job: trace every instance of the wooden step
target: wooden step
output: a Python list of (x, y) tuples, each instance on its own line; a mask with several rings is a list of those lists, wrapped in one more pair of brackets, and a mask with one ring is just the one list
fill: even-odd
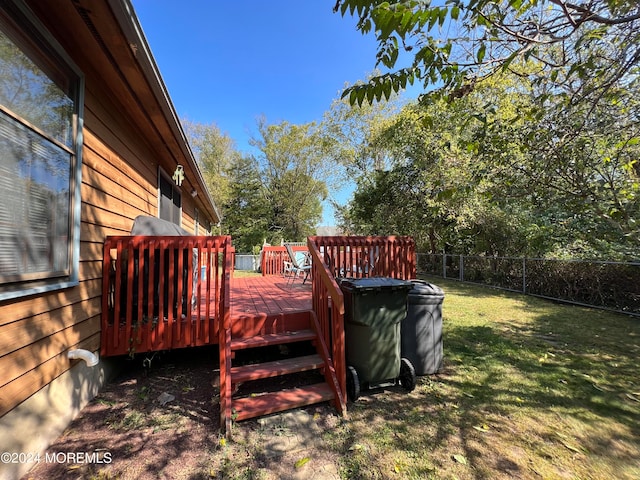
[(233, 399), (232, 407), (236, 414), (235, 419), (238, 421), (304, 406), (331, 400), (335, 397), (328, 384), (324, 383), (319, 383), (312, 385), (271, 393), (267, 393), (260, 395)]
[(311, 330), (298, 330), (296, 331), (291, 331), (274, 334), (270, 334), (241, 338), (232, 339), (231, 344), (231, 351), (237, 350), (283, 344), (310, 340), (314, 340), (316, 336), (315, 332)]
[(323, 367), (323, 361), (318, 354), (311, 355), (250, 365), (234, 367), (231, 368), (231, 378), (233, 383), (237, 383), (266, 378), (293, 373), (302, 372), (317, 369)]

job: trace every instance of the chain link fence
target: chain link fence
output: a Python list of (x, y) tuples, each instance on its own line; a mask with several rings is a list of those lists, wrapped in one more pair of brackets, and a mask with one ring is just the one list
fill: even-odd
[(419, 254), (417, 256), (417, 268), (418, 274), (432, 275), (460, 281), (484, 285), (492, 287), (574, 304), (599, 308), (640, 317), (640, 263), (604, 262), (576, 260), (562, 260), (514, 257), (492, 257), (436, 254)]

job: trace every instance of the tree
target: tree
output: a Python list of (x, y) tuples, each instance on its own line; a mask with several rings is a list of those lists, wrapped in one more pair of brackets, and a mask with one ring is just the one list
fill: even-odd
[(250, 252), (267, 240), (270, 214), (270, 207), (264, 194), (263, 184), (258, 163), (253, 157), (241, 157), (228, 169), (229, 183), (229, 198), (224, 207), (225, 214), (224, 233), (231, 235), (236, 251), (241, 253)]
[[(433, 4), (429, 1), (337, 0), (334, 9), (344, 16), (348, 13), (358, 17), (357, 29), (364, 34), (374, 31), (378, 42), (376, 66), (382, 66), (392, 71), (371, 78), (368, 82), (349, 87), (343, 92), (352, 104), (381, 100), (417, 81), (426, 89), (455, 98), (470, 93), (480, 81), (498, 73), (511, 70), (513, 65), (533, 61), (538, 69), (533, 74), (536, 78), (553, 82), (555, 88), (568, 92), (573, 103), (585, 100), (595, 102), (615, 86), (626, 88), (637, 81), (640, 56), (640, 3), (634, 0), (589, 0), (581, 3), (568, 0), (445, 0), (443, 4)], [(402, 51), (412, 57), (410, 64), (399, 68), (395, 67)]]
[[(386, 123), (371, 140), (375, 149), (383, 149), (391, 160), (389, 168), (360, 178), (352, 201), (342, 213), (345, 228), (356, 233), (399, 233), (413, 235), (424, 250), (469, 254), (633, 258), (640, 234), (636, 221), (640, 213), (640, 179), (636, 170), (640, 148), (637, 113), (638, 92), (632, 91), (610, 103), (601, 101), (597, 108), (556, 108), (556, 102), (564, 106), (564, 99), (552, 96), (541, 97), (537, 88), (521, 77), (501, 76), (483, 82), (467, 96), (451, 101), (443, 99), (426, 104), (410, 104)], [(533, 119), (522, 112), (535, 112)]]
[(531, 104), (538, 104), (536, 121), (514, 123), (497, 117), (487, 121), (476, 139), (478, 158), (485, 163), (491, 162), (499, 174), (496, 178), (507, 187), (505, 191), (513, 201), (526, 206), (527, 210), (547, 232), (546, 252), (568, 256), (622, 258), (634, 258), (640, 233), (636, 220), (640, 214), (640, 179), (638, 161), (640, 154), (640, 124), (638, 114), (638, 85), (633, 90), (617, 92), (602, 99), (594, 106), (575, 106), (568, 108), (563, 99), (552, 95), (540, 96), (534, 86), (529, 96)]
[(237, 151), (234, 140), (221, 130), (214, 123), (208, 124), (202, 124), (183, 119), (182, 122), (197, 161), (202, 171), (204, 179), (215, 203), (222, 211), (223, 219), (226, 215), (224, 205), (230, 201), (230, 190), (228, 172), (241, 157), (241, 153)]
[(353, 105), (343, 99), (337, 99), (333, 101), (328, 111), (324, 114), (321, 129), (331, 150), (331, 155), (344, 169), (349, 181), (355, 175), (365, 175), (374, 171), (388, 167), (390, 160), (383, 146), (379, 144), (374, 144), (374, 140), (382, 130), (388, 127), (387, 121), (400, 111), (401, 105), (399, 96), (393, 95), (388, 101), (371, 104)]
[(327, 196), (327, 182), (333, 177), (334, 165), (328, 155), (328, 146), (315, 122), (296, 126), (285, 121), (278, 124), (268, 124), (263, 117), (258, 122), (259, 138), (252, 139), (250, 143), (262, 152), (258, 159), (264, 197), (270, 209), (267, 227), (270, 237), (278, 237), (293, 241), (300, 241), (313, 234), (322, 214), (322, 202)]

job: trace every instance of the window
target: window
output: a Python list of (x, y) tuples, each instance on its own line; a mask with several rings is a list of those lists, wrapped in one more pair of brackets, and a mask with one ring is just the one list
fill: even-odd
[(83, 80), (81, 75), (59, 46), (25, 8), (8, 1), (0, 13), (0, 300), (75, 285), (78, 281), (80, 182), (80, 134)]
[(160, 193), (159, 204), (159, 216), (160, 218), (171, 222), (179, 226), (181, 225), (181, 193), (171, 180), (166, 175), (161, 172), (159, 176), (159, 187)]

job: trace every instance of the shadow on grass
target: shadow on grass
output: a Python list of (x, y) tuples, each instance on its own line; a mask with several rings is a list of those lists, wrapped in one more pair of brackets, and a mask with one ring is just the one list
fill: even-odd
[(633, 478), (640, 473), (640, 399), (636, 361), (640, 352), (640, 321), (619, 315), (551, 303), (503, 292), (483, 291), (479, 287), (456, 286), (448, 313), (464, 317), (464, 312), (456, 310), (455, 302), (472, 300), (482, 307), (484, 300), (512, 302), (511, 308), (528, 312), (525, 317), (510, 317), (510, 312), (497, 310), (463, 320), (446, 316), (444, 335), (446, 367), (441, 374), (422, 378), (416, 391), (408, 396), (392, 390), (382, 394), (373, 394), (350, 406), (349, 434), (333, 438), (346, 458), (344, 464), (348, 474), (362, 478), (386, 477), (391, 471), (404, 472), (405, 478), (510, 478), (514, 477)]

